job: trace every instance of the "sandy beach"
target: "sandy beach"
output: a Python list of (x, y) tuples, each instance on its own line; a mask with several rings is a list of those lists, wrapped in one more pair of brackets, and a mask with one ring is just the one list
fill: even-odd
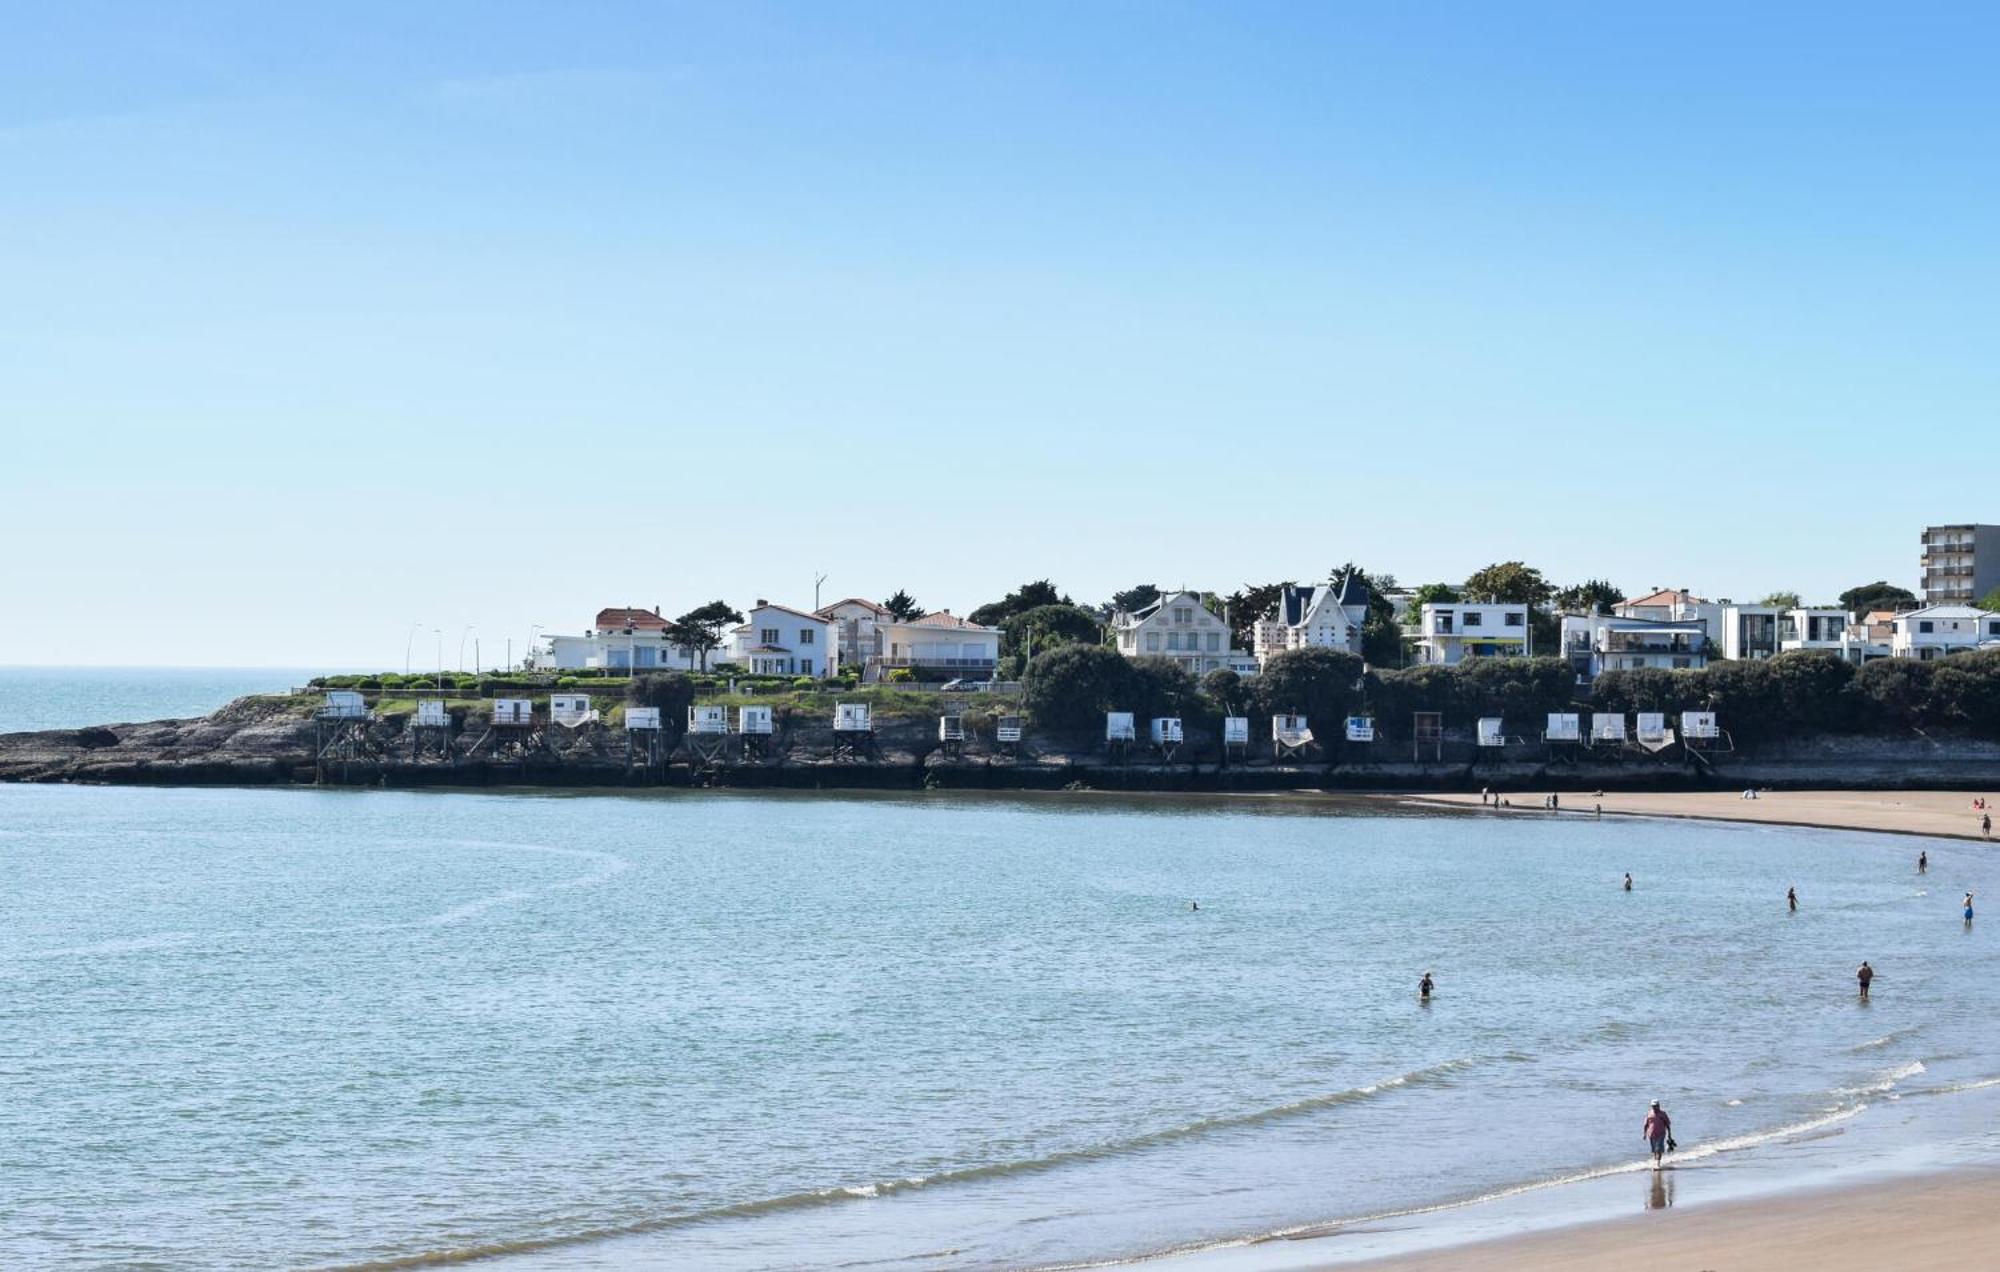
[(1589, 1272), (1613, 1266), (1627, 1272), (1744, 1272), (1810, 1268), (1814, 1272), (1886, 1272), (1893, 1269), (1963, 1272), (1994, 1267), (2000, 1246), (2000, 1171), (1965, 1171), (1682, 1210), (1672, 1210), (1389, 1259), (1336, 1265), (1373, 1272), (1440, 1272), (1475, 1268), (1483, 1272)]
[[(1763, 791), (1757, 799), (1743, 799), (1740, 791), (1702, 792), (1607, 792), (1600, 797), (1587, 792), (1562, 793), (1563, 813), (1588, 815), (1598, 805), (1606, 816), (1623, 815), (1716, 819), (1977, 839), (1981, 839), (1980, 812), (1971, 806), (1978, 793), (1962, 791), (1903, 791), (1883, 792), (1822, 790), (1814, 791)], [(1381, 797), (1410, 802), (1479, 808), (1482, 798), (1476, 793)], [(1506, 792), (1513, 813), (1542, 813), (1542, 792)], [(2000, 809), (2000, 789), (1985, 799)]]

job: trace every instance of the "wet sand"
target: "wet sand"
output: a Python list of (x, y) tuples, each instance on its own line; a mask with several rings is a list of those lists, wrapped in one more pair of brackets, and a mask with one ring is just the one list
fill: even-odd
[[(1973, 799), (1983, 796), (2000, 818), (2000, 789), (1992, 795), (1963, 791), (1763, 791), (1756, 800), (1743, 799), (1740, 792), (1606, 792), (1602, 797), (1586, 792), (1562, 792), (1562, 813), (1588, 816), (1600, 804), (1605, 816), (1636, 815), (1777, 823), (1935, 836), (1981, 839), (1980, 812), (1972, 808)], [(1481, 808), (1478, 793), (1379, 797), (1403, 802)], [(1547, 814), (1541, 805), (1544, 792), (1524, 791), (1503, 794), (1514, 805), (1499, 814)]]
[(1860, 1186), (1648, 1214), (1389, 1259), (1333, 1265), (1343, 1272), (1440, 1272), (1475, 1269), (1481, 1272), (1591, 1272), (1612, 1267), (1628, 1272), (1742, 1272), (1809, 1268), (1811, 1272), (1884, 1272), (1891, 1269), (1924, 1269), (1928, 1272), (1973, 1272), (2000, 1266), (2000, 1170), (1954, 1172)]

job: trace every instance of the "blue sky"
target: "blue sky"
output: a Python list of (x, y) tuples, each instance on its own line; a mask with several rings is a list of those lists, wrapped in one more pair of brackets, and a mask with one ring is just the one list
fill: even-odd
[(1881, 576), (1912, 586), (1926, 520), (1999, 520), (1996, 334), (1994, 18), (1968, 6), (1249, 5), (75, 4), (16, 10), (0, 54), (0, 537), (0, 662), (396, 666), (412, 626), (475, 636), (488, 663), (540, 625), (578, 630), (600, 605), (811, 600), (896, 591), (961, 612), (1044, 575), (1089, 601), (1140, 580), (1212, 588), (1320, 574), (1349, 559), (1418, 583), (1521, 557), (1566, 583), (1589, 575), (1744, 599), (1783, 586), (1818, 598)]

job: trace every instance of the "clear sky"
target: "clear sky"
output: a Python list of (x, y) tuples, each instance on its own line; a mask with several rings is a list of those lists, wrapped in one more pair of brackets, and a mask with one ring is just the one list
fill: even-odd
[(0, 662), (399, 666), (413, 626), (452, 663), (468, 626), (490, 665), (542, 627), (580, 630), (600, 605), (812, 600), (896, 591), (961, 612), (1044, 575), (1085, 601), (1142, 580), (1226, 590), (1357, 561), (1414, 584), (1521, 557), (1563, 583), (1589, 576), (1745, 599), (1782, 587), (1819, 599), (1878, 576), (1915, 586), (1918, 531), (1929, 520), (2000, 520), (1996, 18), (1980, 6), (1793, 4), (511, 4), (261, 3), (17, 6), (0, 53)]

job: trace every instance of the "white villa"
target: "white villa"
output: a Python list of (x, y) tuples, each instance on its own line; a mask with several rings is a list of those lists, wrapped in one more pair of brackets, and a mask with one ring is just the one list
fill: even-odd
[(1158, 656), (1172, 659), (1197, 676), (1216, 669), (1230, 669), (1246, 675), (1255, 674), (1259, 663), (1253, 655), (1234, 648), (1229, 623), (1206, 609), (1197, 593), (1183, 591), (1165, 595), (1136, 611), (1114, 613), (1111, 624), (1119, 652), (1129, 658)]
[(1955, 653), (1987, 646), (2000, 646), (2000, 614), (1962, 605), (1933, 605), (1895, 615), (1891, 640), (1892, 656), (1931, 660)]
[(747, 621), (730, 632), (728, 659), (750, 674), (805, 676), (825, 678), (834, 673), (830, 636), (833, 630), (830, 620), (815, 614), (772, 603), (760, 597), (747, 613)]
[(1589, 682), (1605, 671), (1645, 669), (1698, 669), (1707, 665), (1705, 651), (1709, 639), (1707, 625), (1696, 614), (1679, 621), (1609, 615), (1565, 615), (1561, 619), (1562, 650), (1582, 681)]
[(1657, 590), (1653, 593), (1624, 600), (1611, 608), (1617, 617), (1676, 623), (1699, 621), (1703, 626), (1706, 639), (1719, 648), (1725, 646), (1724, 606), (1697, 596), (1684, 588)]
[(543, 637), (540, 648), (529, 651), (528, 666), (562, 670), (589, 669), (626, 670), (699, 667), (700, 654), (667, 640), (668, 623), (657, 608), (650, 611), (629, 606), (600, 609), (591, 628), (581, 635), (551, 634)]
[(1416, 647), (1418, 663), (1453, 665), (1470, 658), (1529, 656), (1528, 605), (1511, 603), (1481, 604), (1431, 602), (1421, 606)]
[(923, 673), (949, 673), (949, 678), (986, 679), (993, 675), (999, 656), (1000, 628), (977, 625), (943, 610), (905, 621), (884, 617), (875, 625), (880, 652), (865, 666), (864, 679), (880, 680), (891, 670), (906, 668), (918, 673), (920, 679), (937, 678)]
[(860, 598), (851, 597), (818, 609), (814, 613), (831, 625), (830, 652), (836, 673), (853, 667), (864, 673), (870, 661), (883, 656), (884, 646), (881, 624), (893, 621), (890, 612), (880, 604)]
[(1362, 650), (1363, 630), (1370, 603), (1368, 588), (1357, 581), (1348, 578), (1340, 587), (1284, 585), (1273, 616), (1257, 620), (1253, 628), (1253, 651), (1260, 667), (1278, 653), (1301, 648), (1334, 648), (1359, 654)]

